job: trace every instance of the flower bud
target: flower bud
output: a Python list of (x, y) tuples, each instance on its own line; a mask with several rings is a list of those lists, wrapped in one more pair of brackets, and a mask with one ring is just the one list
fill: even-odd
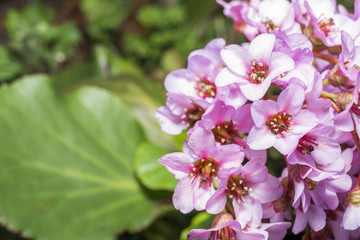
[(341, 108), (345, 109), (347, 104), (353, 101), (353, 97), (351, 93), (348, 91), (344, 91), (340, 93), (339, 93), (337, 98), (337, 102)]
[(348, 78), (345, 76), (339, 75), (338, 72), (339, 66), (337, 63), (332, 70), (331, 70), (329, 74), (328, 79), (331, 85), (335, 86), (333, 87), (346, 86), (347, 82), (348, 82)]
[(224, 224), (229, 221), (234, 220), (233, 216), (229, 213), (223, 212), (219, 214), (214, 218), (212, 225), (212, 228), (218, 228), (222, 226)]

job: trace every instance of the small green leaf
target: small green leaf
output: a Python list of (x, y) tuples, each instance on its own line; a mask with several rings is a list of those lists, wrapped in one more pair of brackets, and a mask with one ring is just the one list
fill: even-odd
[(168, 153), (168, 152), (160, 148), (155, 145), (148, 143), (143, 143), (139, 148), (136, 153), (135, 162), (135, 170), (139, 178), (146, 187), (153, 190), (167, 190), (174, 191), (177, 181), (171, 173), (162, 165), (157, 161), (158, 159)]
[(22, 231), (24, 235), (41, 240), (49, 239), (56, 240), (75, 240), (79, 239), (96, 240), (112, 240), (120, 232), (125, 230), (138, 231), (149, 225), (159, 211), (158, 202), (148, 197), (143, 191), (134, 174), (133, 164), (135, 151), (144, 140), (144, 135), (136, 120), (118, 98), (104, 90), (92, 87), (79, 88), (76, 92), (64, 97), (55, 94), (50, 81), (44, 76), (33, 76), (22, 79), (7, 87), (0, 88), (0, 162), (1, 166), (0, 171), (0, 222), (13, 230)]
[(190, 226), (183, 230), (180, 237), (180, 240), (188, 240), (187, 236), (189, 232), (193, 229), (207, 229), (211, 228), (212, 223), (214, 216), (209, 214), (208, 213), (204, 211), (196, 215), (192, 220)]

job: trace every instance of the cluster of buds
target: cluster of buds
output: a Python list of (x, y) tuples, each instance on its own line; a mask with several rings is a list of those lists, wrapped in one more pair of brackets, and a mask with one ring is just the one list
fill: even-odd
[[(354, 13), (350, 13), (334, 0), (233, 0), (229, 2), (216, 0), (223, 7), (225, 15), (233, 19), (236, 31), (245, 35), (250, 42), (226, 45), (225, 39), (214, 39), (203, 48), (189, 54), (187, 68), (171, 72), (165, 79), (167, 94), (166, 105), (157, 109), (156, 116), (163, 131), (175, 135), (186, 131), (188, 137), (183, 144), (183, 152), (169, 153), (158, 160), (179, 180), (174, 192), (173, 206), (184, 214), (194, 210), (207, 212), (215, 215), (213, 225), (206, 229), (195, 229), (189, 232), (189, 239), (283, 239), (289, 228), (295, 235), (304, 232), (304, 239), (360, 239), (360, 108), (359, 95), (360, 73), (360, 0), (354, 1)], [(284, 168), (280, 177), (269, 174), (267, 150), (272, 147), (283, 155)]]

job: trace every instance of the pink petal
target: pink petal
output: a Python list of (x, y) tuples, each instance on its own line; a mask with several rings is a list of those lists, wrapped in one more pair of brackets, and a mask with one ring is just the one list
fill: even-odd
[(246, 163), (242, 169), (242, 173), (244, 177), (247, 181), (254, 182), (260, 182), (264, 181), (267, 176), (268, 172), (268, 170), (266, 166), (262, 164), (262, 159), (258, 158), (256, 158)]
[(305, 95), (302, 87), (295, 83), (292, 83), (283, 91), (280, 94), (277, 101), (279, 105), (281, 111), (291, 115), (296, 114), (301, 108), (304, 102)]
[(167, 168), (169, 172), (173, 173), (176, 179), (179, 179), (188, 175), (192, 172), (192, 168), (194, 163), (194, 159), (189, 155), (185, 153), (180, 152), (176, 152), (174, 153), (170, 153), (165, 155), (158, 160), (159, 163), (163, 165)]
[(259, 100), (254, 102), (251, 106), (251, 115), (256, 126), (259, 127), (263, 127), (268, 120), (279, 111), (279, 105), (275, 102), (271, 100)]
[(299, 113), (294, 116), (293, 115), (292, 123), (293, 121), (293, 126), (291, 132), (294, 134), (304, 134), (308, 132), (316, 126), (319, 122), (315, 115), (311, 112), (306, 110), (301, 110)]
[(295, 234), (297, 234), (301, 232), (306, 226), (309, 220), (308, 214), (304, 214), (301, 210), (297, 209), (295, 210), (296, 214), (296, 218), (293, 227), (292, 232)]
[(215, 80), (215, 83), (217, 87), (221, 87), (229, 85), (235, 83), (245, 82), (246, 84), (246, 80), (242, 80), (242, 77), (232, 72), (229, 68), (226, 67), (220, 71)]
[(225, 188), (225, 185), (222, 186), (224, 187), (220, 187), (211, 197), (208, 201), (206, 205), (206, 211), (209, 213), (213, 214), (217, 214), (221, 212), (224, 209), (227, 199)]
[(189, 78), (187, 69), (180, 69), (174, 71), (167, 75), (164, 82), (165, 88), (168, 92), (176, 93), (180, 93), (189, 96), (196, 96), (194, 85), (195, 81), (195, 76), (193, 76), (193, 80), (187, 79)]
[(187, 177), (183, 177), (178, 183), (174, 191), (173, 200), (173, 204), (175, 208), (185, 214), (188, 213), (194, 209), (193, 197), (193, 193), (191, 185), (191, 178)]
[(189, 138), (188, 143), (190, 149), (192, 153), (200, 159), (202, 158), (206, 159), (210, 157), (214, 157), (215, 153), (217, 152), (216, 149), (217, 149), (214, 137), (211, 131), (205, 129), (200, 127), (197, 127), (193, 132)]
[(301, 137), (301, 135), (297, 135), (293, 134), (290, 132), (286, 132), (284, 133), (276, 135), (278, 136), (274, 145), (274, 149), (275, 147), (281, 154), (286, 155), (288, 154), (297, 147), (299, 140)]
[(248, 99), (252, 101), (258, 100), (259, 99), (263, 97), (269, 88), (271, 83), (271, 79), (267, 78), (260, 84), (255, 84), (251, 83), (244, 85), (240, 85), (240, 88), (244, 96)]
[(176, 135), (180, 134), (183, 130), (187, 128), (187, 127), (186, 123), (182, 123), (182, 119), (177, 116), (173, 115), (170, 110), (167, 106), (163, 106), (157, 109), (155, 116), (162, 130), (167, 133), (172, 135)]
[(324, 210), (318, 205), (312, 204), (309, 209), (308, 211), (309, 215), (309, 224), (312, 229), (316, 232), (324, 228), (326, 223), (326, 215)]
[(279, 180), (275, 177), (267, 174), (266, 173), (267, 177), (263, 182), (254, 184), (249, 184), (249, 187), (253, 188), (253, 192), (252, 193), (254, 196), (254, 198), (258, 199), (262, 204), (274, 201), (281, 197), (283, 193), (283, 188)]
[(263, 61), (264, 64), (269, 65), (271, 54), (272, 53), (276, 38), (273, 34), (261, 34), (251, 41), (249, 48), (249, 51), (252, 57), (257, 61)]
[(275, 78), (281, 74), (285, 73), (295, 68), (295, 64), (294, 60), (285, 54), (280, 52), (274, 52), (271, 57), (271, 60), (269, 68), (270, 71), (269, 72), (268, 78), (274, 79)]
[(215, 158), (217, 164), (223, 168), (230, 168), (239, 167), (244, 159), (244, 155), (246, 155), (242, 151), (240, 146), (235, 144), (230, 144), (228, 145), (223, 145), (218, 147), (218, 151), (214, 157), (214, 160)]
[(252, 61), (251, 55), (249, 53), (245, 48), (237, 45), (230, 45), (225, 47), (225, 49), (221, 50), (221, 56), (226, 65), (234, 72), (239, 75), (243, 76), (247, 74), (248, 69), (248, 65), (250, 65)]
[(275, 144), (276, 140), (276, 135), (272, 134), (267, 126), (261, 128), (257, 128), (255, 125), (251, 130), (247, 138), (247, 143), (251, 149), (256, 150), (260, 150), (267, 149), (271, 147)]

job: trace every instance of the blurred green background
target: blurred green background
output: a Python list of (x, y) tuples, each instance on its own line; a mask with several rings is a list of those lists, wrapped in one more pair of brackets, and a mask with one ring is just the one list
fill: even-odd
[[(164, 77), (171, 71), (186, 66), (186, 58), (192, 50), (204, 47), (209, 40), (218, 37), (224, 37), (228, 44), (244, 42), (244, 38), (234, 33), (232, 21), (223, 16), (221, 7), (211, 0), (52, 0), (46, 1), (24, 0), (1, 0), (0, 5), (0, 95), (0, 165), (0, 222), (6, 227), (0, 227), (0, 240), (31, 239), (178, 239), (183, 229), (187, 228), (195, 213), (184, 215), (173, 209), (170, 200), (176, 182), (156, 160), (167, 152), (180, 151), (184, 136), (173, 137), (162, 133), (154, 117), (155, 110), (165, 103)], [(201, 213), (191, 222), (195, 226), (209, 227), (209, 216)], [(136, 193), (126, 189), (120, 179), (129, 179), (129, 185), (133, 184)], [(67, 221), (85, 213), (75, 224), (67, 225)], [(353, 1), (341, 1), (347, 8), (352, 9)], [(74, 195), (82, 197), (74, 200)]]

